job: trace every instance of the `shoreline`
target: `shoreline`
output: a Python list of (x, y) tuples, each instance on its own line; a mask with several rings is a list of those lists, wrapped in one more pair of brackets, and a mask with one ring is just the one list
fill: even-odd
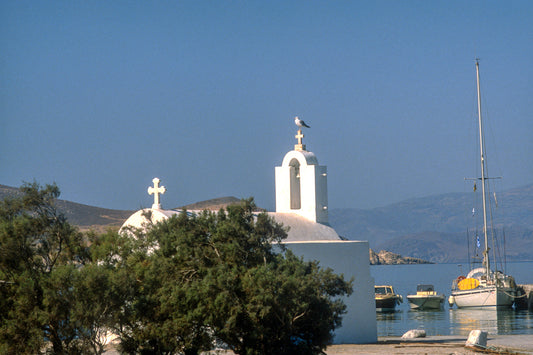
[(465, 345), (468, 336), (457, 335), (447, 336), (428, 336), (424, 338), (406, 339), (399, 337), (378, 337), (378, 342), (373, 344), (340, 344), (330, 345), (325, 351), (327, 355), (371, 354), (477, 354), (481, 353), (496, 354), (533, 354), (533, 335), (493, 335), (489, 334), (487, 338), (487, 350), (466, 348)]
[[(441, 336), (428, 336), (424, 338), (406, 339), (399, 337), (378, 337), (378, 343), (362, 344), (336, 344), (328, 346), (325, 351), (326, 355), (378, 354), (481, 354), (479, 353), (493, 354), (533, 355), (533, 335), (493, 335), (489, 334), (487, 338), (487, 350), (466, 348), (465, 345), (468, 336), (461, 335)], [(201, 353), (207, 355), (230, 355), (235, 354), (229, 350), (213, 350)], [(111, 355), (119, 355), (114, 346), (110, 344), (104, 354)]]

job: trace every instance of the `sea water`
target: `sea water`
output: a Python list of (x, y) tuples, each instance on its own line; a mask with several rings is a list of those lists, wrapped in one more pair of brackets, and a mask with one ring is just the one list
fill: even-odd
[[(396, 293), (402, 295), (403, 303), (396, 307), (396, 311), (389, 313), (376, 313), (378, 336), (400, 336), (411, 329), (425, 329), (427, 336), (438, 335), (457, 335), (468, 336), (471, 330), (480, 329), (494, 335), (515, 334), (533, 334), (533, 311), (508, 309), (502, 310), (472, 310), (449, 307), (447, 299), (451, 291), (452, 281), (460, 275), (466, 275), (469, 270), (469, 264), (417, 264), (415, 265), (371, 265), (370, 270), (376, 285), (392, 285)], [(416, 294), (416, 288), (418, 284), (433, 284), (438, 294), (442, 293), (446, 296), (443, 308), (439, 310), (411, 310), (406, 297), (409, 294)], [(521, 262), (517, 263), (507, 263), (505, 272), (514, 277), (518, 284), (533, 284), (533, 262)]]

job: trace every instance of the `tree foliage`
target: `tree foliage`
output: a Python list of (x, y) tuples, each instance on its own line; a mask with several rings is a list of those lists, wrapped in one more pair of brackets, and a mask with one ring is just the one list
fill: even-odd
[(6, 198), (0, 204), (0, 353), (41, 353), (46, 347), (46, 341), (51, 344), (50, 350), (58, 354), (88, 352), (99, 353), (103, 352), (103, 340), (99, 333), (104, 327), (103, 318), (112, 313), (111, 309), (103, 310), (99, 307), (106, 304), (103, 287), (105, 274), (95, 270), (94, 265), (89, 267), (91, 256), (83, 235), (68, 223), (64, 215), (57, 210), (54, 203), (59, 195), (59, 188), (55, 185), (40, 186), (36, 183), (22, 185), (20, 195)]
[(315, 262), (305, 262), (280, 244), (286, 236), (286, 229), (264, 213), (254, 213), (255, 207), (252, 198), (214, 213), (205, 211), (198, 215), (183, 213), (142, 230), (133, 230), (128, 233), (80, 234), (55, 207), (54, 201), (60, 195), (56, 185), (42, 187), (35, 183), (24, 185), (20, 196), (5, 199), (0, 205), (0, 353), (40, 353), (47, 349), (58, 354), (103, 353), (108, 330), (120, 337), (119, 351), (134, 354), (192, 354), (211, 349), (217, 344), (224, 344), (238, 354), (319, 354), (332, 339), (334, 329), (340, 325), (345, 308), (340, 298), (351, 293), (351, 283)]
[(279, 244), (286, 236), (286, 230), (265, 213), (255, 214), (253, 200), (247, 200), (216, 213), (204, 212), (198, 216), (189, 216), (184, 213), (153, 226), (146, 231), (137, 231), (135, 238), (137, 249), (145, 252), (131, 253), (119, 261), (135, 273), (138, 286), (134, 298), (124, 310), (131, 316), (121, 334), (125, 351), (136, 349), (160, 353), (194, 353), (212, 348), (215, 341), (222, 342), (239, 354), (319, 354), (331, 340), (335, 328), (340, 325), (345, 308), (339, 297), (351, 293), (351, 284), (330, 270), (319, 267), (318, 262), (304, 262)]

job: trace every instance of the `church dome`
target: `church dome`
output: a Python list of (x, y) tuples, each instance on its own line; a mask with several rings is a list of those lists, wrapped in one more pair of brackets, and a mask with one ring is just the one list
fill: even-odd
[(318, 165), (318, 160), (316, 156), (313, 152), (292, 150), (287, 153), (284, 158), (282, 164), (282, 166), (286, 166), (290, 165), (293, 159), (297, 159), (300, 165), (306, 166), (309, 165)]
[(130, 228), (133, 229), (145, 229), (148, 225), (155, 224), (169, 218), (173, 216), (181, 213), (181, 211), (171, 210), (165, 210), (148, 208), (137, 211), (125, 221), (121, 227), (119, 232), (122, 232)]

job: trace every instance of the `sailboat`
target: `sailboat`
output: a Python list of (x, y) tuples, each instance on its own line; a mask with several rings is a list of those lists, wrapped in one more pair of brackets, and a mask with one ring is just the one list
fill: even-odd
[(511, 307), (517, 292), (517, 287), (513, 277), (495, 269), (491, 264), (489, 252), (489, 232), (493, 233), (492, 223), (487, 223), (487, 217), (492, 218), (492, 214), (488, 210), (488, 204), (489, 194), (487, 180), (491, 179), (486, 174), (486, 167), (483, 126), (481, 110), (481, 98), (479, 64), (479, 60), (476, 60), (477, 91), (478, 103), (478, 118), (480, 149), (481, 177), (476, 179), (481, 181), (482, 190), (484, 246), (481, 267), (472, 269), (466, 276), (460, 276), (453, 281), (451, 295), (448, 300), (451, 307), (454, 303), (459, 308), (500, 308)]

